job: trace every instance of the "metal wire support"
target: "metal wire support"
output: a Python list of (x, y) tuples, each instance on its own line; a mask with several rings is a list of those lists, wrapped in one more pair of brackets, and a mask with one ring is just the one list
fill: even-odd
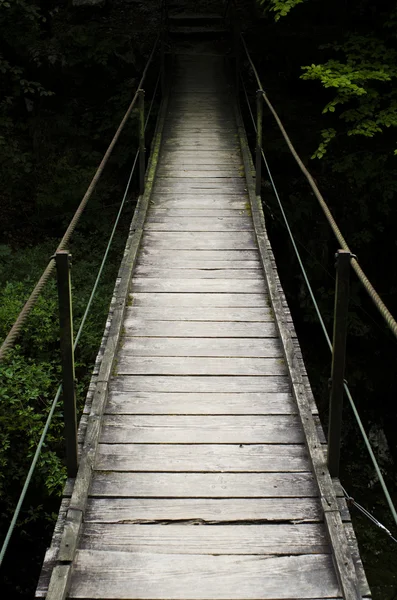
[(146, 153), (145, 144), (145, 93), (143, 89), (139, 89), (138, 92), (139, 125), (139, 171), (140, 193), (142, 195), (145, 189), (145, 172), (146, 168), (145, 161), (145, 151)]
[(256, 139), (256, 184), (255, 186), (257, 195), (260, 195), (261, 191), (261, 181), (262, 153), (262, 134), (263, 112), (263, 90), (259, 89), (256, 94), (257, 114)]
[(74, 355), (73, 342), (73, 324), (72, 301), (70, 270), (71, 265), (70, 260), (71, 256), (67, 250), (62, 250), (57, 252), (55, 256), (57, 272), (60, 325), (60, 337), (62, 372), (62, 388), (64, 420), (64, 427), (66, 451), (66, 464), (68, 477), (75, 478), (78, 468), (77, 428)]
[(336, 265), (337, 271), (335, 297), (332, 355), (331, 382), (330, 402), (328, 436), (328, 466), (331, 477), (339, 477), (340, 447), (342, 424), (342, 420), (346, 347), (349, 294), (351, 253), (345, 250), (339, 250), (336, 255)]

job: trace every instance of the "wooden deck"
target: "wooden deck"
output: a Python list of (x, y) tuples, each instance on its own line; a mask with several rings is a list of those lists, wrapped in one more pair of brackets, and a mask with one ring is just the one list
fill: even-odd
[(106, 367), (109, 386), (99, 372), (92, 393), (105, 397), (103, 415), (98, 426), (99, 409), (88, 406), (81, 430), (88, 421), (80, 476), (67, 490), (52, 547), (48, 553), (36, 597), (46, 597), (50, 573), (54, 567), (49, 598), (61, 598), (67, 584), (69, 598), (129, 600), (256, 600), (346, 598), (355, 600), (369, 593), (348, 514), (337, 485), (332, 487), (321, 448), (324, 439), (302, 363), (293, 327), (277, 275), (258, 200), (252, 193), (253, 184), (244, 136), (225, 73), (223, 56), (178, 55), (168, 107), (163, 116), (162, 140), (156, 174), (152, 164), (145, 201), (150, 209), (138, 208), (129, 243), (138, 247), (137, 260), (123, 267), (118, 292), (122, 300), (132, 273), (126, 309), (119, 314), (121, 337), (115, 362)]

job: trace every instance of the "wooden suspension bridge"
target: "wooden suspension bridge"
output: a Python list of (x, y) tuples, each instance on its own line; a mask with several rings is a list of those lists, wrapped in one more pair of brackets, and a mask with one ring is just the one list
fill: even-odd
[[(291, 318), (279, 279), (267, 234), (246, 136), (222, 46), (196, 35), (196, 43), (174, 45), (169, 85), (161, 106), (144, 185), (131, 226), (106, 329), (79, 430), (80, 462), (76, 477), (68, 480), (52, 543), (46, 555), (36, 597), (57, 600), (66, 598), (116, 600), (306, 600), (335, 599), (356, 600), (370, 595), (345, 500), (337, 478), (331, 478), (327, 465), (325, 442)], [(194, 32), (194, 16), (175, 15), (171, 27), (189, 35), (203, 31), (203, 20)], [(210, 25), (217, 31), (218, 20), (211, 16)]]

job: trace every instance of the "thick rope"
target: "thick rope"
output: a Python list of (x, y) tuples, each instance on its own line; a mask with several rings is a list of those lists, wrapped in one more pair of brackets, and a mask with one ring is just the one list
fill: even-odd
[[(129, 118), (138, 98), (138, 92), (136, 92), (109, 146), (88, 188), (65, 233), (57, 248), (57, 252), (66, 248), (86, 206), (92, 195), (124, 127)], [(42, 291), (55, 269), (55, 259), (51, 258), (42, 275), (38, 281), (12, 327), (2, 344), (0, 348), (0, 361), (3, 360), (7, 352), (13, 347), (20, 332)], [(158, 44), (159, 35), (156, 40), (144, 70), (137, 89), (141, 89)]]
[[(312, 176), (303, 163), (292, 143), (275, 109), (264, 92), (263, 97), (277, 124), (294, 158), (309, 184), (323, 211), (326, 218), (341, 248), (352, 254), (351, 264), (354, 271), (395, 337), (397, 338), (397, 322), (384, 303), (372, 285), (359, 264), (357, 258), (353, 255), (333, 216), (325, 200), (317, 186)], [(258, 73), (252, 60), (243, 37), (241, 36), (242, 43), (248, 59), (256, 79), (259, 89), (263, 89)]]
[[(325, 323), (321, 313), (300, 254), (297, 246), (286, 214), (265, 155), (263, 149), (261, 151), (264, 162), (269, 178), (272, 187), (294, 250), (318, 318), (329, 349), (333, 353), (333, 347), (331, 339), (327, 331)], [(344, 389), (350, 404), (374, 468), (386, 499), (388, 505), (394, 520), (397, 526), (397, 513), (385, 481), (366, 432), (347, 384), (348, 383), (344, 383)], [(244, 82), (241, 77), (246, 100), (255, 132), (257, 129), (254, 116), (252, 111)]]
[[(29, 486), (36, 466), (50, 425), (61, 394), (62, 386), (59, 385), (37, 447), (28, 473), (10, 524), (4, 541), (0, 551), (0, 566), (1, 566), (13, 532)], [(139, 154), (139, 149), (136, 153), (119, 210), (116, 217), (113, 227), (94, 285), (78, 330), (75, 339), (73, 349), (75, 351), (77, 347), (99, 283), (109, 252), (127, 197)], [(146, 130), (160, 80), (159, 75), (155, 88), (145, 123), (145, 130)]]

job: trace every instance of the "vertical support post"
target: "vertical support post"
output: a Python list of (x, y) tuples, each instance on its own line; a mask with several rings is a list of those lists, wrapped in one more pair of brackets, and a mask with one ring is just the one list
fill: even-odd
[(77, 425), (75, 385), (74, 351), (73, 346), (73, 328), (71, 282), (70, 273), (70, 256), (68, 250), (56, 251), (55, 259), (56, 261), (58, 289), (60, 324), (60, 338), (62, 369), (62, 388), (64, 419), (64, 425), (66, 448), (66, 461), (68, 477), (76, 477), (78, 466)]
[(161, 39), (161, 58), (160, 56), (161, 64), (160, 68), (161, 70), (161, 88), (162, 96), (164, 99), (165, 93), (166, 78), (165, 59), (165, 34), (164, 27), (163, 25), (163, 30), (161, 34), (162, 38)]
[(241, 60), (240, 51), (240, 32), (235, 13), (235, 9), (233, 10), (234, 30), (234, 36), (235, 70), (235, 91), (238, 99), (239, 99), (240, 81), (240, 64)]
[(145, 93), (143, 89), (139, 89), (138, 92), (139, 121), (139, 170), (140, 192), (141, 196), (144, 192), (145, 188), (145, 146), (145, 112), (144, 99)]
[(164, 97), (166, 89), (166, 65), (165, 48), (167, 36), (167, 27), (168, 23), (167, 16), (167, 7), (166, 0), (162, 0), (161, 11), (161, 73), (161, 82), (162, 96)]
[(337, 270), (334, 315), (333, 338), (333, 346), (331, 376), (330, 408), (329, 413), (328, 444), (328, 466), (331, 477), (338, 477), (339, 473), (340, 451), (340, 447), (342, 424), (342, 419), (346, 346), (348, 311), (350, 279), (350, 274), (351, 252), (344, 250), (338, 250), (336, 266)]
[(261, 191), (261, 178), (262, 156), (262, 133), (263, 111), (263, 90), (258, 90), (256, 94), (257, 106), (257, 127), (256, 150), (256, 195), (260, 195)]

